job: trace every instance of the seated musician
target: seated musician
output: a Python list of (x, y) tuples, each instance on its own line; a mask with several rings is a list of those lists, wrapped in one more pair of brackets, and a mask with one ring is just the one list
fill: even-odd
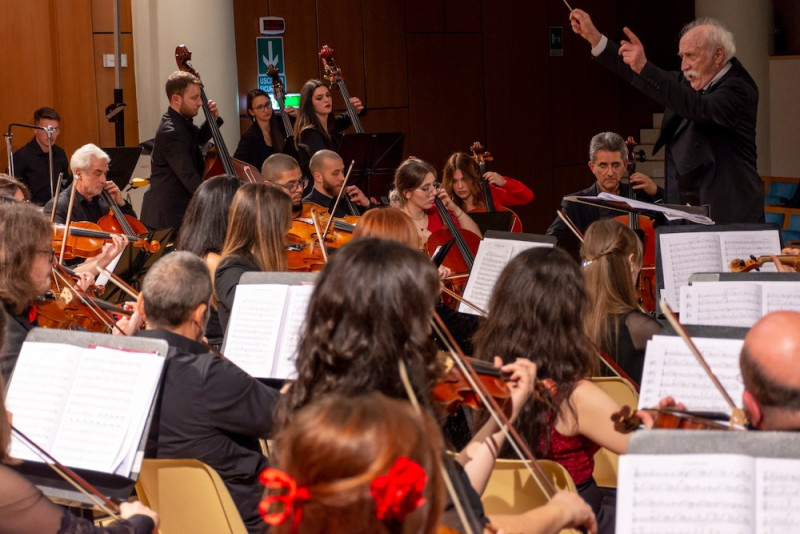
[[(320, 150), (311, 157), (309, 168), (314, 180), (313, 190), (303, 198), (303, 202), (314, 204), (326, 209), (331, 210), (344, 183), (345, 175), (345, 166), (340, 156), (331, 150)], [(346, 186), (333, 217), (344, 217), (348, 215), (358, 216), (362, 214), (368, 209), (372, 207), (371, 203), (360, 189), (354, 185)]]
[[(246, 101), (246, 107), (247, 113), (252, 122), (251, 126), (243, 133), (234, 154), (234, 158), (244, 161), (260, 169), (265, 160), (271, 155), (282, 152), (288, 134), (284, 130), (281, 118), (277, 113), (273, 112), (272, 104), (268, 94), (260, 89), (254, 89), (247, 94)], [(293, 119), (298, 115), (297, 109), (290, 106), (285, 108), (287, 115)]]
[[(497, 281), (490, 300), (487, 319), (482, 323), (473, 339), (476, 357), (491, 362), (498, 354), (506, 364), (528, 356), (537, 366), (537, 376), (547, 389), (540, 392), (546, 401), (528, 399), (515, 425), (536, 457), (555, 460), (566, 468), (575, 482), (579, 493), (592, 507), (597, 517), (600, 532), (614, 532), (615, 494), (599, 489), (592, 477), (595, 453), (602, 446), (618, 454), (626, 453), (630, 435), (616, 432), (610, 416), (620, 408), (612, 398), (587, 378), (597, 374), (598, 361), (595, 346), (585, 332), (583, 321), (590, 305), (579, 268), (562, 249), (554, 248), (533, 248), (520, 253), (507, 264)], [(501, 456), (509, 457), (509, 450), (501, 450)]]
[(581, 247), (582, 271), (591, 304), (586, 315), (586, 328), (593, 342), (597, 345), (637, 384), (641, 382), (646, 344), (652, 336), (661, 332), (662, 326), (649, 315), (641, 311), (638, 301), (636, 282), (641, 269), (643, 253), (640, 238), (626, 225), (614, 219), (602, 219), (590, 224)]
[(394, 185), (397, 192), (395, 196), (399, 208), (411, 218), (420, 235), (421, 242), (426, 243), (431, 234), (445, 227), (434, 204), (434, 197), (438, 197), (442, 202), (457, 226), (481, 236), (478, 226), (464, 211), (456, 205), (445, 190), (436, 181), (436, 170), (429, 164), (421, 160), (409, 158), (401, 164), (395, 172)]
[(272, 429), (272, 409), (280, 394), (256, 380), (229, 361), (216, 354), (211, 354), (207, 345), (200, 343), (208, 316), (212, 289), (208, 268), (202, 260), (189, 252), (175, 252), (160, 259), (146, 275), (137, 307), (146, 320), (147, 330), (139, 332), (138, 336), (166, 340), (170, 347), (166, 363), (163, 387), (148, 443), (148, 456), (158, 458), (197, 458), (214, 468), (225, 483), (250, 533), (264, 532), (264, 526), (258, 514), (258, 505), (263, 489), (258, 482), (258, 473), (268, 465), (260, 450), (258, 439), (268, 436)]
[(222, 333), (226, 331), (234, 300), (236, 288), (242, 275), (246, 272), (259, 271), (288, 271), (288, 264), (285, 242), (292, 223), (291, 214), (291, 199), (279, 189), (259, 182), (242, 185), (235, 194), (230, 210), (228, 229), (221, 254), (222, 258), (217, 267), (214, 279), (214, 285), (217, 301), (217, 309)]
[[(55, 205), (55, 223), (65, 224), (73, 186), (76, 191), (75, 198), (72, 209), (72, 221), (85, 221), (96, 223), (103, 217), (109, 214), (110, 207), (101, 194), (103, 190), (107, 191), (112, 200), (118, 205), (123, 213), (135, 217), (136, 215), (130, 203), (126, 201), (117, 185), (112, 181), (107, 181), (110, 158), (106, 153), (93, 144), (86, 144), (74, 152), (70, 160), (70, 167), (74, 176), (73, 184), (61, 192)], [(53, 208), (52, 198), (44, 207), (44, 213), (49, 216)]]
[(261, 168), (261, 172), (265, 182), (280, 186), (292, 198), (292, 206), (293, 218), (300, 217), (303, 210), (303, 192), (309, 180), (304, 178), (299, 164), (294, 158), (286, 154), (279, 153), (269, 156), (264, 162)]
[(496, 210), (500, 210), (508, 206), (524, 205), (532, 201), (534, 196), (533, 192), (521, 182), (492, 171), (486, 172), (481, 176), (479, 166), (471, 156), (462, 152), (456, 152), (451, 155), (446, 162), (442, 172), (442, 186), (453, 199), (455, 204), (468, 213), (485, 210), (486, 204), (481, 180), (485, 179), (489, 182), (493, 203)]
[[(319, 277), (308, 308), (306, 326), (301, 334), (296, 362), (298, 378), (279, 403), (275, 421), (284, 429), (298, 418), (297, 411), (334, 394), (350, 397), (376, 392), (398, 399), (408, 399), (397, 363), (402, 360), (407, 367), (412, 388), (424, 409), (433, 411), (430, 392), (442, 373), (442, 365), (437, 359), (437, 345), (432, 341), (430, 323), (438, 296), (439, 280), (435, 267), (425, 256), (398, 242), (371, 238), (352, 240), (334, 255)], [(481, 528), (490, 521), (509, 532), (556, 532), (564, 526), (584, 525), (592, 529), (595, 521), (587, 506), (575, 494), (559, 493), (548, 505), (520, 514), (485, 518), (476, 490), (483, 491), (496, 456), (491, 452), (505, 440), (494, 422), (488, 422), (460, 458), (466, 466), (455, 479), (462, 481), (469, 496), (469, 505), (481, 519)], [(535, 370), (528, 360), (519, 360), (502, 368), (511, 373), (510, 386), (513, 406), (519, 406), (530, 396)]]
[[(628, 162), (628, 150), (624, 139), (614, 132), (603, 132), (594, 136), (590, 142), (589, 153), (590, 159), (588, 165), (597, 181), (588, 188), (574, 193), (568, 196), (596, 196), (603, 192), (625, 197), (629, 196), (629, 185), (620, 182), (626, 171)], [(561, 208), (581, 233), (585, 233), (590, 223), (603, 218), (615, 218), (623, 213), (619, 211), (591, 206), (586, 204), (562, 200)], [(635, 198), (640, 201), (652, 203), (663, 200), (664, 190), (655, 184), (649, 176), (636, 172), (629, 178), (633, 186)], [(556, 218), (545, 233), (557, 237), (559, 247), (564, 248), (578, 261), (580, 241), (560, 218)]]

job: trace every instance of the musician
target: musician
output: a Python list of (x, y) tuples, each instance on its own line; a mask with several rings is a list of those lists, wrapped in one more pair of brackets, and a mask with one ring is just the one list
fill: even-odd
[(575, 8), (569, 17), (574, 31), (592, 45), (592, 54), (598, 61), (650, 97), (667, 108), (654, 152), (665, 146), (667, 202), (697, 205), (710, 204), (712, 218), (719, 224), (729, 223), (764, 222), (764, 188), (756, 167), (757, 154), (755, 139), (759, 88), (735, 55), (736, 49), (733, 35), (717, 20), (706, 18), (698, 19), (685, 26), (681, 33), (678, 53), (681, 58), (681, 73), (667, 72), (648, 62), (642, 43), (630, 29), (623, 28), (627, 38), (619, 47), (598, 31), (585, 11)]
[[(335, 394), (349, 397), (378, 391), (392, 398), (407, 399), (407, 394), (402, 384), (397, 362), (403, 361), (407, 367), (411, 388), (425, 409), (431, 410), (430, 392), (443, 370), (437, 358), (437, 347), (430, 335), (430, 323), (438, 293), (439, 282), (435, 267), (425, 256), (401, 243), (365, 237), (348, 243), (334, 255), (319, 277), (307, 311), (306, 328), (301, 334), (296, 363), (298, 379), (279, 402), (276, 418), (282, 429), (296, 420), (298, 410)], [(548, 505), (522, 514), (492, 517), (491, 522), (510, 532), (556, 532), (567, 525), (584, 525), (592, 529), (593, 518), (585, 505), (573, 495), (560, 493)], [(491, 421), (481, 429), (476, 439), (460, 457), (470, 477), (459, 475), (471, 497), (468, 504), (486, 524), (479, 498), (471, 488), (484, 489), (494, 461), (491, 450), (504, 440), (498, 428)], [(511, 373), (510, 385), (513, 406), (519, 406), (530, 394), (535, 370), (528, 360), (519, 360), (502, 368)]]
[(489, 182), (493, 203), (496, 210), (501, 210), (507, 206), (523, 205), (531, 202), (534, 196), (533, 192), (521, 182), (492, 171), (488, 171), (481, 176), (480, 168), (473, 158), (464, 152), (454, 152), (447, 160), (442, 172), (442, 186), (458, 207), (469, 213), (476, 211), (485, 211), (486, 205), (481, 180), (485, 179)]
[[(596, 349), (585, 331), (583, 321), (590, 305), (579, 268), (560, 248), (534, 248), (520, 253), (507, 264), (496, 283), (489, 304), (488, 317), (481, 325), (473, 340), (475, 357), (491, 362), (497, 354), (507, 363), (523, 357), (530, 358), (537, 365), (537, 377), (548, 386), (544, 402), (531, 399), (525, 404), (515, 425), (537, 457), (555, 460), (566, 468), (574, 480), (579, 492), (596, 514), (600, 532), (614, 532), (614, 494), (601, 491), (592, 477), (595, 453), (602, 446), (620, 455), (626, 452), (630, 436), (615, 431), (610, 415), (621, 409), (612, 398), (587, 378), (597, 374), (598, 364)], [(501, 451), (502, 455), (508, 457), (508, 451)]]
[(292, 198), (292, 206), (293, 218), (297, 218), (301, 215), (303, 208), (303, 193), (308, 183), (308, 179), (303, 177), (302, 171), (297, 161), (292, 157), (286, 154), (278, 153), (270, 156), (265, 160), (261, 168), (261, 172), (265, 182), (279, 186)]
[[(118, 186), (112, 181), (107, 180), (110, 158), (106, 153), (93, 144), (86, 144), (75, 151), (70, 160), (70, 167), (75, 178), (72, 185), (60, 193), (55, 210), (55, 223), (65, 224), (73, 186), (76, 191), (75, 198), (72, 209), (72, 221), (85, 221), (96, 223), (103, 217), (109, 214), (110, 207), (101, 194), (103, 190), (107, 191), (111, 198), (119, 207), (122, 213), (136, 217), (136, 213), (129, 202), (124, 199)], [(44, 214), (49, 215), (53, 210), (53, 200), (49, 200), (44, 208)]]
[[(626, 171), (628, 162), (628, 149), (622, 137), (612, 132), (601, 132), (591, 139), (589, 150), (589, 167), (596, 180), (589, 188), (573, 193), (568, 196), (596, 196), (603, 192), (625, 197), (629, 196), (629, 185), (620, 181)], [(620, 215), (620, 211), (590, 206), (585, 204), (563, 200), (561, 208), (581, 233), (585, 233), (590, 223), (603, 218), (612, 218)], [(647, 175), (637, 172), (629, 177), (629, 181), (633, 184), (634, 196), (637, 200), (650, 203), (663, 201), (663, 190)], [(545, 233), (557, 237), (559, 247), (564, 248), (578, 261), (580, 241), (560, 218), (556, 218)]]
[[(169, 106), (156, 132), (151, 160), (152, 169), (149, 190), (144, 194), (141, 221), (149, 228), (156, 229), (171, 227), (179, 231), (183, 216), (193, 194), (202, 182), (204, 163), (201, 147), (212, 137), (211, 127), (206, 121), (200, 129), (193, 124), (193, 120), (202, 106), (201, 81), (189, 72), (176, 71), (168, 77), (165, 88)], [(218, 125), (223, 125), (214, 100), (208, 100), (209, 108)]]
[[(344, 164), (340, 156), (331, 150), (324, 149), (315, 153), (310, 160), (309, 167), (314, 179), (314, 186), (311, 192), (303, 198), (304, 202), (315, 204), (330, 210), (344, 183), (346, 174)], [(347, 215), (360, 215), (373, 206), (369, 200), (356, 185), (345, 186), (345, 191), (334, 214), (335, 217), (343, 217)], [(353, 213), (348, 206), (347, 200), (344, 195), (350, 198), (351, 203), (355, 204), (357, 213)]]
[[(334, 534), (361, 532), (379, 533), (402, 532), (436, 533), (445, 500), (444, 485), (441, 473), (442, 437), (434, 419), (426, 413), (417, 414), (408, 403), (374, 392), (369, 394), (354, 396), (331, 395), (311, 404), (299, 412), (288, 427), (283, 430), (276, 440), (281, 474), (309, 493), (308, 498), (293, 501), (292, 512), (271, 530), (277, 533), (292, 532), (296, 520), (299, 532), (323, 532)], [(386, 493), (378, 488), (393, 488)]]
[(641, 241), (632, 229), (614, 219), (601, 219), (591, 224), (585, 235), (581, 248), (582, 270), (590, 303), (585, 323), (590, 337), (636, 384), (641, 382), (647, 341), (662, 330), (661, 325), (649, 315), (642, 312), (639, 306), (636, 282), (641, 269), (643, 253)]
[[(247, 113), (253, 123), (242, 135), (233, 157), (260, 168), (265, 160), (271, 155), (282, 151), (287, 136), (280, 118), (277, 114), (273, 112), (271, 101), (267, 93), (259, 88), (248, 92), (246, 99)], [(289, 106), (284, 109), (291, 119), (295, 119), (299, 113), (296, 108)]]
[(243, 273), (255, 271), (288, 271), (288, 262), (285, 247), (285, 241), (292, 223), (291, 200), (280, 189), (260, 183), (250, 183), (242, 186), (236, 193), (230, 208), (229, 223), (221, 254), (222, 258), (217, 266), (214, 281), (220, 323), (222, 331), (226, 330), (234, 300), (236, 288)]
[[(236, 176), (220, 175), (203, 182), (195, 192), (188, 206), (176, 243), (176, 249), (193, 253), (205, 261), (213, 281), (218, 264), (223, 259), (221, 255), (228, 226), (228, 219), (231, 203), (242, 182)], [(210, 315), (205, 334), (210, 345), (216, 348), (222, 344), (224, 334), (219, 321), (216, 296), (212, 295)]]
[(438, 197), (450, 213), (453, 220), (457, 226), (481, 236), (478, 226), (464, 211), (456, 205), (445, 190), (436, 181), (436, 170), (429, 164), (421, 160), (409, 158), (399, 166), (395, 173), (394, 183), (397, 193), (396, 198), (399, 203), (398, 207), (406, 213), (411, 218), (420, 234), (421, 241), (425, 244), (431, 234), (445, 227), (443, 222), (434, 206), (434, 197)]
[[(296, 147), (299, 153), (305, 155), (306, 160), (320, 150), (327, 149), (337, 152), (341, 141), (342, 133), (353, 123), (347, 114), (332, 115), (332, 99), (329, 88), (326, 84), (319, 80), (311, 79), (303, 85), (300, 92), (301, 97), (299, 116), (295, 124), (294, 132)], [(360, 99), (352, 96), (350, 100), (357, 113), (362, 114), (365, 108)]]
[(26, 185), (20, 181), (4, 173), (0, 173), (0, 196), (11, 198), (19, 202), (27, 202), (31, 200), (31, 195), (30, 191)]
[(53, 177), (53, 182), (51, 191), (48, 136), (46, 131), (39, 129), (35, 129), (33, 139), (13, 154), (14, 175), (24, 183), (31, 191), (31, 201), (41, 206), (51, 199), (56, 188), (56, 184), (60, 173), (64, 174), (62, 185), (69, 184), (67, 157), (65, 151), (55, 143), (60, 133), (60, 116), (55, 109), (48, 107), (42, 107), (34, 111), (33, 118), (33, 125), (45, 128), (51, 128), (52, 135)]

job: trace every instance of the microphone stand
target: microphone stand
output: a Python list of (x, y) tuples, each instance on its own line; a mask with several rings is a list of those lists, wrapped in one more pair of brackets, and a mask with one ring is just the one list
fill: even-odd
[(53, 182), (54, 172), (53, 155), (52, 146), (53, 148), (52, 137), (55, 129), (51, 126), (42, 126), (11, 122), (9, 126), (7, 133), (4, 134), (7, 146), (8, 164), (9, 173), (15, 178), (12, 153), (12, 140), (13, 136), (11, 132), (13, 126), (18, 126), (31, 129), (36, 129), (45, 131), (47, 135), (48, 145), (49, 179), (50, 185), (51, 199), (55, 196), (54, 184)]

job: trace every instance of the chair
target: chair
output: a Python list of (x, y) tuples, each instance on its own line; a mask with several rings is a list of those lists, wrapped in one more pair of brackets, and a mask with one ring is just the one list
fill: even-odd
[(154, 510), (160, 515), (161, 523), (159, 530), (160, 534), (182, 534), (190, 532), (194, 534), (247, 534), (247, 530), (231, 497), (223, 481), (213, 469), (199, 460), (187, 459), (144, 459), (136, 486), (136, 492), (140, 501)]
[[(634, 410), (638, 404), (638, 395), (630, 382), (620, 377), (594, 377), (590, 380), (602, 389), (621, 406), (629, 406)], [(594, 456), (595, 466), (593, 472), (593, 477), (599, 487), (617, 487), (618, 455), (602, 447)]]
[[(497, 459), (495, 465), (481, 499), (487, 516), (499, 514), (515, 514), (524, 512), (547, 503), (548, 499), (533, 479), (521, 460)], [(564, 467), (554, 461), (546, 460), (537, 461), (556, 488), (576, 492), (576, 487), (571, 477)]]

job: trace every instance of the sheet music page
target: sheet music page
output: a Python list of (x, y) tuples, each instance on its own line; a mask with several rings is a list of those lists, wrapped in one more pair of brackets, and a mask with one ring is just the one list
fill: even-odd
[(660, 235), (660, 247), (661, 267), (663, 271), (664, 288), (661, 294), (662, 298), (669, 303), (673, 310), (680, 313), (680, 287), (688, 285), (689, 278), (692, 274), (700, 272), (719, 272), (721, 261), (720, 245), (718, 233), (708, 232), (687, 232), (685, 233), (666, 233)]
[(762, 286), (762, 316), (774, 311), (789, 310), (796, 311), (800, 311), (800, 282), (763, 282), (759, 284)]
[[(731, 410), (724, 398), (700, 365), (683, 340), (677, 336), (655, 335), (647, 344), (639, 402), (639, 409), (656, 407), (660, 399), (671, 395), (676, 401), (684, 403), (689, 410), (715, 411), (730, 414)], [(739, 339), (693, 338), (695, 344), (736, 405), (740, 406), (744, 387), (742, 381), (738, 362), (743, 340)]]
[(253, 377), (264, 378), (271, 376), (286, 300), (289, 289), (289, 285), (269, 284), (238, 285), (226, 336), (224, 352), (227, 358)]
[[(719, 233), (722, 259), (721, 268), (722, 272), (730, 272), (730, 262), (735, 259), (747, 260), (752, 255), (757, 256), (781, 253), (779, 230), (773, 229), (769, 230), (741, 231), (727, 231)], [(761, 272), (777, 272), (774, 264), (767, 262), (761, 268)]]
[(771, 458), (755, 458), (756, 468), (756, 514), (757, 526), (756, 533), (761, 534), (768, 534), (778, 532), (792, 532), (797, 530), (800, 523), (800, 460), (795, 459)]
[[(740, 534), (753, 534), (756, 522), (754, 490), (755, 460), (748, 456), (728, 454), (645, 455), (628, 454), (620, 456), (618, 476), (616, 532), (635, 534), (713, 533)], [(770, 530), (770, 532), (789, 532), (790, 530)]]
[[(39, 342), (24, 342), (6, 393), (6, 409), (13, 414), (13, 425), (48, 452), (53, 454), (53, 447), (81, 355), (83, 348), (78, 346)], [(23, 444), (13, 437), (10, 450), (12, 457), (40, 462), (39, 458)]]
[(287, 379), (293, 379), (297, 376), (295, 362), (301, 333), (303, 332), (308, 305), (314, 290), (314, 285), (296, 285), (290, 287), (286, 309), (284, 315), (280, 342), (270, 378)]
[[(537, 247), (553, 247), (550, 243), (486, 238), (481, 241), (475, 261), (464, 291), (463, 298), (473, 303), (484, 310), (488, 310), (489, 302), (493, 288), (503, 269), (512, 258), (524, 250)], [(480, 315), (477, 311), (463, 303), (459, 303), (458, 312), (476, 315)]]
[[(751, 327), (763, 315), (762, 308), (762, 286), (756, 283), (738, 282), (696, 282), (689, 286), (681, 286), (681, 321), (685, 324)], [(796, 305), (800, 309), (800, 300)]]
[(666, 207), (662, 205), (645, 202), (605, 192), (598, 193), (597, 199), (618, 202), (626, 204), (632, 208), (647, 210), (664, 214), (664, 217), (669, 220), (685, 219), (698, 224), (713, 225), (714, 221), (706, 216), (691, 213), (681, 210)]

